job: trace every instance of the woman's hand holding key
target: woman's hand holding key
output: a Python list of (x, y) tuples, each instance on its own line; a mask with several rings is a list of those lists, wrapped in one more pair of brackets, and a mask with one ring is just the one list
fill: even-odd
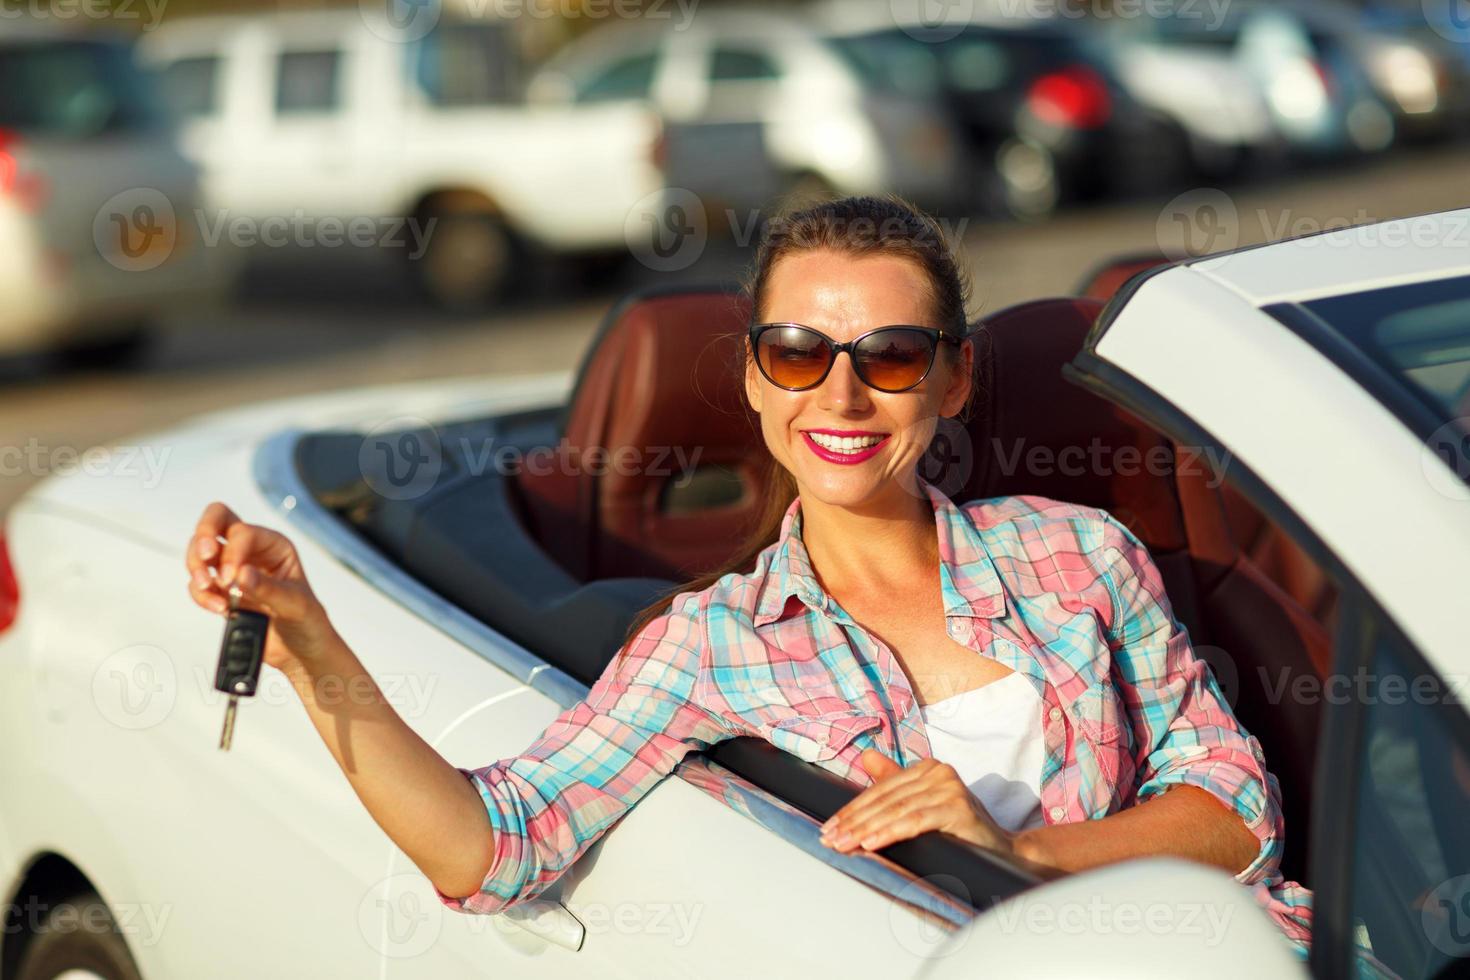
[(311, 667), (337, 636), (324, 610), (310, 587), (293, 543), (277, 531), (243, 522), (226, 504), (216, 501), (205, 507), (187, 547), (186, 564), (190, 576), (189, 593), (197, 605), (224, 616), (228, 609), (227, 590), (232, 582), (241, 589), (241, 607), (261, 609), (271, 617), (263, 656), (264, 662), (289, 674)]
[(495, 852), (491, 826), (478, 790), (400, 717), (335, 629), (308, 583), (293, 543), (279, 532), (243, 522), (224, 504), (215, 500), (204, 509), (186, 549), (190, 596), (197, 605), (223, 616), (228, 615), (228, 589), (232, 578), (242, 589), (241, 608), (257, 608), (271, 618), (261, 659), (287, 674), (317, 732), (370, 814), (440, 891), (459, 898), (476, 893), (488, 872)]

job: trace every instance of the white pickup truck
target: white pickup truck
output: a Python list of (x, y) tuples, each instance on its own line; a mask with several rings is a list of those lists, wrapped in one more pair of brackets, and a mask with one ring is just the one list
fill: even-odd
[(447, 308), (474, 309), (497, 296), (536, 252), (564, 254), (625, 248), (630, 213), (658, 199), (666, 181), (660, 167), (662, 126), (653, 108), (637, 102), (526, 101), (518, 25), (507, 19), (457, 17), (435, 4), (423, 5), (433, 21), (393, 20), (363, 4), (340, 9), (191, 18), (167, 22), (145, 37), (143, 56), (161, 69), (183, 119), (183, 146), (203, 170), (209, 211), (197, 217), (205, 240), (237, 245), (293, 241), (306, 245), (370, 241), (402, 250), (414, 278), (431, 300)]

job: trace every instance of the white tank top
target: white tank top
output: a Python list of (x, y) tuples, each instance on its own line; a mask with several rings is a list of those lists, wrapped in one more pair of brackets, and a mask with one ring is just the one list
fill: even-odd
[(1011, 832), (1044, 824), (1040, 800), (1040, 779), (1044, 756), (1044, 739), (1041, 719), (1043, 703), (1028, 677), (1018, 672), (977, 688), (919, 707), (935, 759), (951, 765), (998, 825)]

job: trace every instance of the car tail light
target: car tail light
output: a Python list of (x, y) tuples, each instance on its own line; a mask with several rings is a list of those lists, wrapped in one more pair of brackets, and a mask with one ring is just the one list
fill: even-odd
[(48, 186), (43, 176), (38, 173), (21, 171), (19, 155), (19, 137), (12, 132), (0, 128), (0, 197), (12, 197), (26, 210), (33, 213), (39, 212), (47, 196)]
[(1075, 65), (1042, 76), (1034, 81), (1027, 92), (1026, 103), (1030, 112), (1045, 123), (1083, 129), (1097, 128), (1107, 121), (1111, 113), (1111, 101), (1106, 82), (1095, 70), (1084, 65)]
[(19, 598), (18, 584), (9, 555), (8, 544), (4, 527), (0, 524), (0, 632), (5, 631), (14, 621), (18, 612)]

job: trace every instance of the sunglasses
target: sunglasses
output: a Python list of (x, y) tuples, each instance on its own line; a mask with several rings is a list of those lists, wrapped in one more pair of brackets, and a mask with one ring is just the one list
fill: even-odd
[(821, 385), (840, 352), (848, 352), (855, 375), (868, 386), (887, 393), (897, 393), (909, 390), (920, 384), (931, 370), (939, 342), (961, 344), (960, 338), (939, 329), (908, 325), (892, 325), (875, 328), (847, 342), (839, 343), (810, 327), (795, 322), (753, 324), (748, 334), (761, 374), (774, 385), (789, 391), (805, 390)]

